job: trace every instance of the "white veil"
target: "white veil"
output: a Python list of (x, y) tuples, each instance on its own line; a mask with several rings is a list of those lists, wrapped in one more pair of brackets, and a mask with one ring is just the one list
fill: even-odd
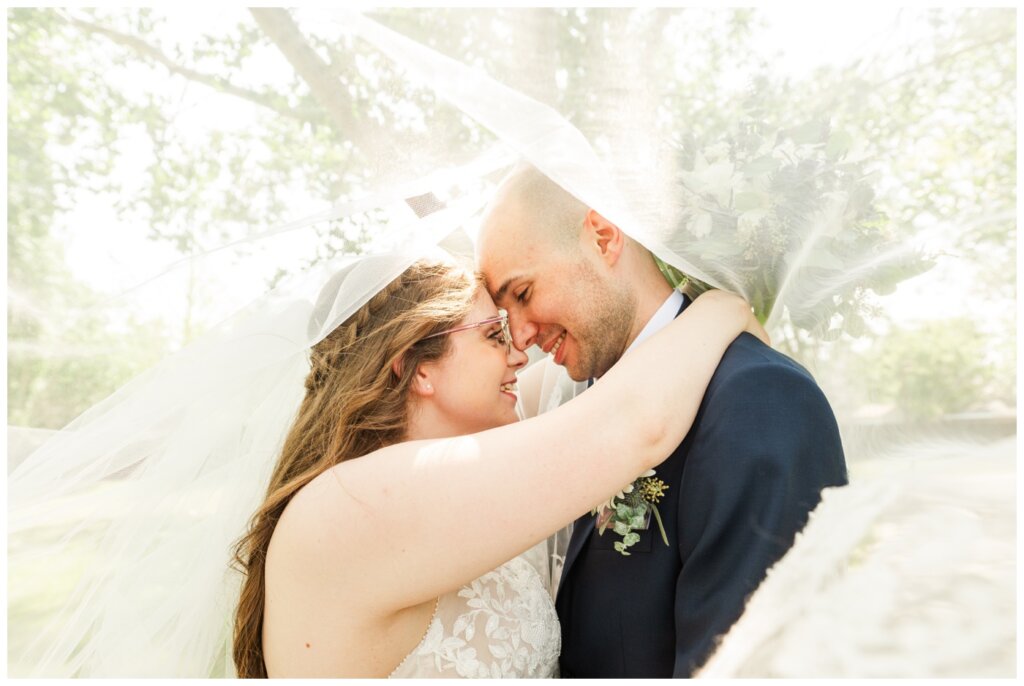
[[(293, 276), (207, 333), (204, 337), (137, 378), (75, 420), (30, 455), (10, 474), (9, 559), (15, 584), (68, 582), (70, 592), (20, 656), (40, 675), (113, 676), (117, 675), (200, 676), (230, 673), (231, 622), (241, 577), (231, 566), (231, 550), (262, 498), (288, 429), (304, 396), (310, 348), (418, 258), (452, 259), (437, 243), (448, 231), (407, 243), (396, 251), (336, 260)], [(454, 207), (436, 213), (439, 224), (457, 228), (461, 221)], [(13, 587), (12, 598), (26, 589)]]
[[(754, 303), (775, 340), (792, 343), (791, 352), (862, 325), (863, 303), (926, 266), (920, 259), (921, 234), (884, 231), (866, 190), (871, 184), (848, 141), (827, 126), (794, 127), (777, 136), (753, 136), (743, 124), (734, 139), (695, 147), (684, 134), (688, 123), (665, 122), (665, 103), (682, 96), (646, 77), (644, 64), (680, 48), (666, 29), (680, 20), (668, 11), (623, 11), (621, 27), (598, 48), (608, 87), (581, 105), (587, 112), (561, 112), (552, 105), (538, 76), (552, 77), (543, 30), (521, 34), (537, 41), (518, 49), (507, 73), (489, 74), (475, 66), (471, 41), (430, 47), (397, 30), (401, 17), (325, 10), (253, 10), (256, 21), (274, 36), (293, 29), (337, 44), (333, 59), (349, 54), (376, 94), (368, 108), (391, 108), (406, 117), (398, 92), (412, 92), (422, 107), (401, 132), (353, 126), (351, 134), (369, 142), (361, 162), (367, 172), (336, 205), (280, 226), (249, 233), (140, 279), (120, 299), (151, 297), (182, 273), (216, 275), (222, 282), (241, 281), (246, 250), (268, 254), (281, 278), (223, 292), (218, 324), (174, 355), (169, 356), (55, 433), (9, 473), (9, 621), (11, 661), (24, 673), (60, 676), (220, 676), (234, 673), (230, 656), (231, 622), (240, 576), (230, 568), (230, 550), (261, 498), (281, 443), (302, 397), (308, 349), (420, 256), (471, 255), (476, 219), (498, 180), (523, 158), (637, 239), (667, 265), (706, 284), (739, 292)], [(313, 263), (290, 251), (290, 245), (322, 241), (327, 225), (374, 229), (358, 248)], [(568, 379), (557, 370), (544, 384), (551, 389)], [(844, 231), (853, 224), (865, 229), (849, 242)], [(23, 598), (32, 598), (33, 613), (20, 616)], [(794, 210), (798, 194), (816, 201)]]

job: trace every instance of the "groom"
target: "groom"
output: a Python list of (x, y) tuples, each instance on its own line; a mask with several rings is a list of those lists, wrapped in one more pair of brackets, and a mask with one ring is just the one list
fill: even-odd
[[(818, 502), (823, 487), (846, 484), (846, 470), (837, 425), (827, 400), (806, 369), (745, 332), (729, 347), (711, 381), (689, 434), (655, 472), (668, 487), (658, 506), (669, 544), (665, 546), (656, 523), (650, 525), (625, 557), (612, 546), (622, 538), (609, 528), (600, 536), (589, 512), (574, 524), (556, 602), (563, 638), (560, 662), (562, 677), (687, 677), (713, 653), (717, 639), (731, 627), (772, 564), (784, 554)], [(659, 330), (686, 307), (690, 299), (667, 284), (650, 253), (593, 209), (586, 207), (531, 166), (520, 165), (504, 180), (485, 216), (478, 243), (479, 262), (495, 304), (508, 310), (515, 347), (539, 346), (577, 382), (601, 377), (629, 348)]]

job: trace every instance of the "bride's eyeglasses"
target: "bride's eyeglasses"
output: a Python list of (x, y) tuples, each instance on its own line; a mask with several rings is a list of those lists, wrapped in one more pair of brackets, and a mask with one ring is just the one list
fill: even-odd
[(463, 325), (432, 334), (421, 340), (424, 340), (461, 331), (497, 323), (501, 323), (500, 331), (495, 333), (496, 340), (505, 345), (507, 354), (511, 354), (511, 349), (512, 339), (509, 327), (507, 310), (498, 308), (499, 315), (495, 317), (489, 318), (475, 323)]

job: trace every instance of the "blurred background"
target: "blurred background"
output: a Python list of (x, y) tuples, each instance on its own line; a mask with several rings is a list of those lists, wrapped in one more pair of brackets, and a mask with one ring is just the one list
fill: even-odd
[[(358, 248), (373, 236), (372, 220), (325, 223), (314, 232), (265, 247), (251, 237), (368, 190), (368, 178), (380, 185), (377, 131), (414, 135), (434, 115), (432, 98), (417, 90), (384, 89), (395, 68), (352, 37), (325, 30), (318, 16), (281, 19), (276, 10), (235, 11), (10, 9), (8, 13), (8, 424), (19, 427), (55, 430), (167, 353), (181, 347), (229, 312), (232, 285), (194, 267), (141, 294), (145, 282), (180, 259), (243, 239), (252, 241), (227, 256), (234, 282), (244, 273), (256, 284), (274, 282), (286, 249), (297, 264)], [(863, 365), (856, 388), (845, 387), (835, 398), (858, 409), (841, 414), (867, 422), (959, 422), (987, 432), (1013, 427), (1015, 397), (1016, 177), (1016, 13), (1000, 9), (848, 11), (542, 9), (538, 10), (391, 9), (369, 13), (384, 24), (481, 69), (555, 108), (586, 133), (595, 116), (609, 116), (597, 98), (611, 90), (608, 68), (629, 46), (648, 45), (645, 77), (673, 95), (667, 127), (702, 141), (714, 141), (753, 115), (776, 126), (825, 117), (871, 174), (874, 205), (894, 234), (926, 236), (933, 266), (874, 301), (849, 357), (829, 365)], [(487, 139), (470, 122), (460, 122), (464, 154), (484, 149)], [(828, 354), (823, 343), (800, 357)], [(644, 32), (658, 33), (659, 41), (640, 41)]]
[[(185, 345), (295, 269), (381, 244), (387, 221), (376, 204), (338, 212), (338, 205), (377, 193), (437, 166), (471, 161), (494, 145), (494, 137), (455, 108), (443, 107), (428, 88), (409, 86), (390, 61), (344, 28), (345, 18), (327, 10), (166, 9), (7, 9), (8, 103), (8, 472), (45, 438), (136, 375)], [(879, 243), (914, 240), (918, 256), (853, 288), (839, 328), (812, 331), (791, 322), (772, 332), (778, 346), (812, 369), (837, 412), (851, 462), (898, 442), (916, 439), (1012, 440), (1016, 433), (1016, 11), (1008, 9), (856, 9), (381, 9), (366, 12), (375, 20), (554, 108), (587, 135), (597, 151), (616, 148), (609, 131), (628, 136), (628, 125), (653, 128), (678, 147), (681, 170), (692, 174), (743, 147), (745, 136), (793, 145), (782, 155), (818, 154), (859, 202), (855, 228)], [(53, 587), (26, 594), (9, 612), (28, 618), (59, 592)], [(487, 194), (499, 177), (482, 174), (460, 192)]]

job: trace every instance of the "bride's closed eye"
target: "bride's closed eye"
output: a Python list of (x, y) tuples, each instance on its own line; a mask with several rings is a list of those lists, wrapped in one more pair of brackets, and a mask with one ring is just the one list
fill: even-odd
[(500, 326), (498, 326), (488, 334), (487, 338), (502, 346), (506, 346), (508, 342)]

